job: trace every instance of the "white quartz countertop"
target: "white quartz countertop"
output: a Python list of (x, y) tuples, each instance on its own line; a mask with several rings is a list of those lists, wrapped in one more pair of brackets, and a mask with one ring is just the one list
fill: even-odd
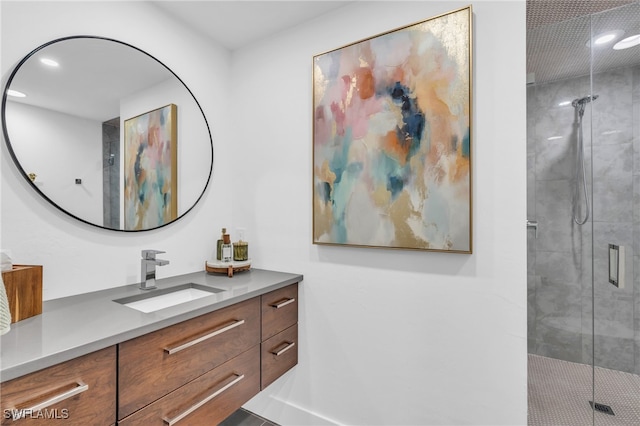
[(149, 313), (144, 313), (113, 301), (125, 297), (153, 292), (155, 290), (140, 290), (136, 284), (52, 300), (44, 302), (42, 314), (12, 324), (10, 332), (0, 337), (0, 382), (4, 382), (27, 374), (175, 324), (269, 292), (303, 280), (302, 274), (297, 274), (255, 269), (237, 273), (231, 278), (223, 274), (211, 274), (203, 271), (157, 280), (158, 289), (168, 288), (182, 284), (193, 283), (225, 290), (202, 298)]

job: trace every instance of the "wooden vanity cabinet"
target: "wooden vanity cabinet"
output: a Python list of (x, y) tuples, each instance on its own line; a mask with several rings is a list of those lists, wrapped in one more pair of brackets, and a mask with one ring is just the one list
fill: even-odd
[(118, 424), (123, 426), (138, 425), (189, 425), (218, 424), (297, 363), (298, 284), (296, 283), (251, 299), (119, 344), (118, 387), (119, 391)]
[(298, 363), (298, 284), (296, 283), (261, 296), (262, 312), (261, 373), (261, 391)]
[(298, 363), (298, 353), (297, 349), (298, 341), (298, 328), (296, 323), (294, 325), (261, 343), (261, 391), (268, 386)]
[(298, 319), (298, 283), (261, 295), (262, 313), (262, 319), (261, 323), (262, 331), (262, 341), (268, 339), (292, 325), (297, 323)]
[[(114, 346), (2, 383), (0, 407), (3, 411), (2, 425), (37, 425), (62, 422), (66, 425), (175, 425), (198, 425), (219, 423), (296, 364), (298, 357), (298, 283), (268, 293), (118, 344)], [(31, 415), (14, 421), (9, 410), (36, 407), (56, 396), (59, 401), (48, 405), (42, 412), (49, 417)]]
[(216, 425), (225, 419), (252, 397), (260, 391), (260, 362), (258, 344), (250, 349), (208, 372), (122, 420), (118, 424), (124, 426), (142, 425), (147, 426), (164, 426), (177, 424), (184, 426)]
[(238, 355), (259, 344), (260, 340), (260, 309), (259, 298), (254, 298), (233, 305), (119, 344), (118, 381), (119, 400), (118, 419), (122, 419)]
[[(1, 393), (2, 425), (18, 425), (22, 426), (58, 423), (66, 425), (109, 425), (115, 423), (116, 397), (116, 346), (106, 348), (6, 382), (1, 384)], [(18, 413), (14, 410), (23, 410), (24, 417), (14, 421), (11, 414)]]

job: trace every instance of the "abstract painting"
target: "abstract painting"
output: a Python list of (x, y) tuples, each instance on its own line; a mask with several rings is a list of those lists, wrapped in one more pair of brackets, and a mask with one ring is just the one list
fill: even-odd
[(177, 219), (177, 106), (171, 104), (124, 121), (124, 230), (137, 230), (157, 228)]
[(471, 33), (472, 12), (469, 6), (458, 10), (351, 44), (313, 57), (313, 243), (318, 244), (407, 249), (465, 253), (472, 253), (471, 164)]

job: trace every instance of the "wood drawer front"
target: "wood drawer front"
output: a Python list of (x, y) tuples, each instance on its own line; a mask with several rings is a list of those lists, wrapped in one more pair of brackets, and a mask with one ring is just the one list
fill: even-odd
[(261, 345), (261, 363), (262, 371), (261, 390), (265, 388), (282, 375), (298, 363), (298, 326), (296, 324), (265, 341)]
[(180, 426), (216, 425), (230, 415), (260, 391), (260, 363), (259, 344), (247, 351), (196, 379), (155, 402), (120, 421), (118, 425), (129, 426), (136, 425), (165, 426), (173, 424)]
[(262, 339), (263, 341), (273, 336), (298, 322), (298, 283), (270, 292), (262, 296)]
[(260, 342), (260, 298), (258, 297), (222, 309), (119, 344), (118, 382), (119, 396), (118, 419), (122, 419), (128, 415), (252, 347)]
[[(27, 375), (1, 384), (1, 392), (2, 426), (15, 424), (20, 426), (56, 423), (67, 425), (107, 425), (115, 423), (116, 395), (116, 347), (113, 346)], [(43, 408), (39, 411), (25, 412), (25, 417), (15, 421), (11, 418), (11, 412), (5, 410), (32, 408), (38, 404), (51, 400), (59, 396), (59, 401)]]

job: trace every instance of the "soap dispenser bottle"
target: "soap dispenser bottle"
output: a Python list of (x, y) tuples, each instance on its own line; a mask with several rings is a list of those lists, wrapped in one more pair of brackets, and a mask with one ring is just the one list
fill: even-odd
[(225, 233), (224, 235), (223, 233), (222, 254), (222, 261), (225, 262), (231, 262), (232, 258), (232, 247), (230, 239), (230, 235)]
[(222, 233), (220, 239), (217, 240), (217, 246), (216, 257), (218, 261), (222, 260), (222, 247), (224, 240), (224, 236), (226, 233), (226, 228), (222, 228)]
[(248, 261), (248, 244), (244, 238), (244, 228), (238, 228), (237, 230), (239, 238), (237, 242), (233, 243), (233, 261)]

